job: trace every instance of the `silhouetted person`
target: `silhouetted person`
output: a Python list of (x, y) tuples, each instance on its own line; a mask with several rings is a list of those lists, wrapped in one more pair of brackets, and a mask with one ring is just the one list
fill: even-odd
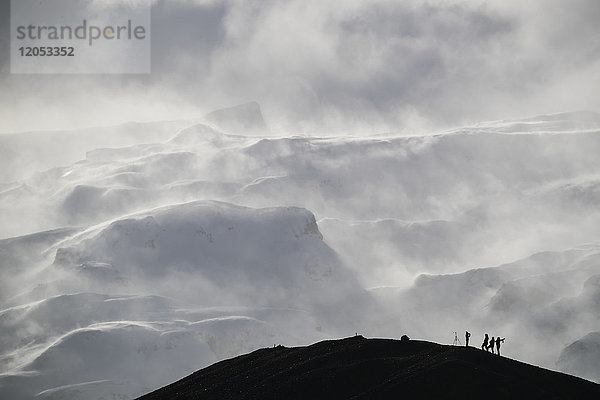
[(494, 353), (495, 339), (493, 336), (491, 339), (488, 347), (491, 349), (493, 355)]
[(488, 345), (489, 337), (487, 333), (486, 332), (484, 340), (481, 347), (482, 349), (483, 350), (488, 351)]
[(499, 336), (496, 340), (496, 342), (497, 354), (500, 355), (500, 352), (501, 342), (504, 342), (505, 340), (505, 338), (502, 338), (502, 340)]
[(471, 335), (467, 330), (465, 333), (466, 347), (470, 346), (469, 345), (469, 339)]

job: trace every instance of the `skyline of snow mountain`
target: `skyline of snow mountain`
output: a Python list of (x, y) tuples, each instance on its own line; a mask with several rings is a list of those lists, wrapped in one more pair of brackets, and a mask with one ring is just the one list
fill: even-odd
[[(35, 171), (25, 175), (5, 174), (0, 200), (0, 396), (15, 399), (88, 399), (117, 395), (132, 399), (219, 360), (275, 344), (296, 345), (358, 333), (368, 336), (411, 337), (451, 344), (454, 331), (472, 331), (472, 346), (480, 345), (484, 333), (505, 337), (503, 355), (600, 382), (598, 329), (600, 320), (600, 115), (592, 112), (562, 113), (512, 121), (493, 121), (424, 135), (318, 136), (279, 136), (269, 131), (257, 102), (217, 111), (197, 120), (122, 125), (74, 132), (51, 132), (43, 148), (30, 148), (29, 158), (41, 157)], [(21, 145), (19, 135), (4, 135), (2, 160)]]

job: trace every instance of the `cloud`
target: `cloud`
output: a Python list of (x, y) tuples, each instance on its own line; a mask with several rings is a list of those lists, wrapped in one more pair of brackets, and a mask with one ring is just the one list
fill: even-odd
[[(251, 100), (259, 100), (271, 126), (276, 130), (300, 132), (330, 131), (377, 132), (422, 126), (428, 128), (465, 122), (578, 109), (600, 110), (600, 95), (585, 89), (599, 81), (600, 46), (598, 42), (600, 6), (593, 0), (508, 2), (426, 1), (318, 1), (314, 0), (264, 1), (167, 1), (155, 0), (152, 12), (152, 71), (151, 75), (29, 76), (3, 74), (0, 78), (3, 131), (116, 122), (132, 119), (180, 118)], [(6, 57), (0, 70), (7, 71)]]

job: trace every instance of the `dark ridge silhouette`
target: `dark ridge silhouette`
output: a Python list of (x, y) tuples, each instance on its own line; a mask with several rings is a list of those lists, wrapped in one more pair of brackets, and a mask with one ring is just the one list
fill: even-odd
[(492, 354), (479, 349), (460, 346), (446, 346), (424, 341), (379, 339), (365, 339), (361, 335), (350, 338), (320, 342), (306, 347), (287, 348), (282, 346), (257, 350), (249, 354), (220, 362), (199, 371), (179, 381), (141, 397), (139, 400), (212, 399), (389, 399), (600, 399), (600, 385), (568, 375), (544, 369)]

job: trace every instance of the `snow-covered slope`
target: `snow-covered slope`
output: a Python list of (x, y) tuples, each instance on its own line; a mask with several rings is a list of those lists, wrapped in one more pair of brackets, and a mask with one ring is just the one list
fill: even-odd
[[(41, 161), (44, 167), (22, 179), (0, 186), (0, 275), (0, 397), (64, 399), (130, 398), (176, 379), (211, 362), (264, 346), (305, 343), (338, 335), (398, 336), (403, 334), (441, 342), (452, 340), (454, 331), (470, 330), (476, 343), (486, 333), (508, 337), (503, 348), (505, 354), (553, 368), (564, 348), (598, 329), (597, 277), (600, 273), (600, 157), (600, 116), (592, 113), (569, 113), (512, 121), (496, 121), (425, 136), (319, 137), (261, 137), (263, 120), (259, 108), (252, 104), (206, 116), (212, 124), (194, 124), (172, 132), (154, 131), (146, 144), (137, 138), (127, 146), (112, 148), (78, 142), (74, 149), (86, 152), (85, 160)], [(574, 356), (566, 350), (558, 366), (585, 375), (569, 366)], [(244, 135), (240, 127), (248, 126), (253, 135)], [(217, 130), (227, 125), (231, 135)]]
[(79, 160), (84, 156), (86, 151), (98, 147), (131, 145), (151, 141), (162, 141), (168, 139), (174, 130), (180, 129), (198, 120), (192, 121), (170, 121), (146, 123), (140, 123), (130, 122), (119, 125), (67, 131), (40, 131), (6, 134), (0, 134), (0, 183), (4, 183), (24, 179), (34, 172), (47, 169), (52, 167), (68, 165)]
[(558, 361), (558, 365), (560, 369), (567, 373), (578, 375), (590, 380), (600, 381), (600, 332), (593, 332), (574, 342), (565, 348)]
[(126, 218), (91, 228), (57, 244), (56, 257), (51, 267), (42, 273), (46, 276), (53, 276), (57, 271), (84, 276), (92, 280), (90, 285), (107, 284), (107, 280), (138, 288), (142, 286), (155, 293), (171, 295), (172, 286), (177, 286), (178, 297), (208, 305), (230, 304), (234, 305), (253, 304), (263, 306), (305, 306), (329, 296), (333, 281), (354, 291), (360, 288), (351, 275), (344, 270), (336, 255), (323, 241), (313, 214), (304, 209), (290, 207), (282, 208), (252, 209), (219, 202), (196, 201), (191, 203), (163, 207), (131, 215)]
[(264, 135), (268, 133), (268, 128), (262, 114), (260, 106), (257, 102), (251, 102), (232, 107), (216, 110), (206, 115), (205, 118), (208, 122), (213, 124), (225, 132), (234, 133), (241, 133), (246, 134), (251, 133)]
[[(90, 396), (121, 388), (130, 396), (139, 395), (219, 359), (276, 343), (296, 344), (322, 337), (321, 331), (331, 334), (349, 325), (364, 306), (366, 297), (353, 275), (342, 266), (335, 253), (324, 242), (311, 212), (298, 208), (252, 209), (219, 202), (198, 201), (153, 209), (92, 227), (54, 243), (42, 252), (55, 254), (52, 263), (38, 271), (33, 279), (43, 284), (12, 298), (13, 306), (0, 312), (0, 330), (3, 334), (0, 346), (4, 376), (0, 380), (5, 394), (17, 399), (44, 392), (43, 396), (69, 395), (82, 390)], [(352, 302), (356, 308), (343, 313), (338, 306), (343, 302)]]

